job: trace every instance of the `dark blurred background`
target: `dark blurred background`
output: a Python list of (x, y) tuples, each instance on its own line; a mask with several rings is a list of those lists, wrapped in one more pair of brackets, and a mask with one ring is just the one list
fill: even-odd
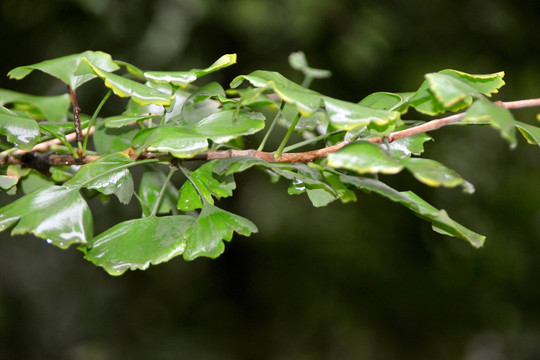
[[(388, 179), (397, 189), (414, 191), (468, 227), (487, 236), (486, 245), (478, 251), (463, 241), (438, 235), (427, 224), (402, 207), (374, 195), (359, 194), (357, 203), (314, 209), (305, 196), (287, 196), (285, 181), (272, 185), (264, 175), (253, 171), (237, 175), (238, 188), (233, 198), (219, 204), (255, 222), (260, 232), (249, 238), (235, 237), (218, 260), (199, 259), (188, 264), (180, 259), (115, 278), (84, 260), (77, 250), (62, 251), (37, 238), (0, 234), (0, 359), (463, 359), (467, 360), (540, 359), (540, 150), (523, 142), (512, 151), (496, 132), (488, 128), (456, 127), (433, 132), (436, 141), (426, 144), (426, 156), (448, 164), (476, 186), (476, 194), (466, 195), (462, 191), (421, 187), (407, 173)], [(0, 5), (0, 87), (37, 94), (57, 94), (65, 90), (53, 80), (37, 73), (21, 81), (8, 80), (5, 74), (14, 67), (86, 50), (101, 50), (148, 70), (182, 70), (207, 66), (224, 53), (238, 53), (238, 64), (214, 76), (225, 86), (236, 75), (259, 69), (277, 70), (297, 82), (302, 78), (288, 67), (287, 57), (290, 52), (304, 50), (312, 66), (332, 70), (333, 78), (313, 82), (314, 89), (330, 96), (356, 102), (374, 91), (415, 91), (426, 73), (451, 68), (473, 73), (506, 72), (506, 84), (495, 99), (512, 100), (540, 97), (540, 3), (536, 0), (405, 1), (135, 0), (1, 0)], [(117, 214), (129, 215), (139, 210), (120, 207), (114, 199), (108, 209), (95, 204), (93, 212), (97, 234), (113, 224)], [(80, 90), (82, 109), (92, 109), (106, 92), (96, 81)], [(517, 119), (534, 124), (538, 109), (514, 111)], [(114, 100), (104, 111), (114, 112)]]

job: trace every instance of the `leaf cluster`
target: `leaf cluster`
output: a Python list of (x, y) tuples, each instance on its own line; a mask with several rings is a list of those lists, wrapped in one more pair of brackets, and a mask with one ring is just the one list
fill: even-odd
[[(68, 93), (56, 96), (36, 96), (0, 89), (0, 132), (2, 140), (0, 187), (8, 194), (24, 193), (0, 209), (0, 231), (11, 228), (12, 235), (30, 233), (60, 248), (77, 246), (87, 259), (113, 275), (119, 275), (130, 269), (143, 269), (181, 255), (186, 260), (219, 256), (224, 250), (224, 241), (230, 241), (235, 233), (248, 237), (258, 229), (250, 220), (217, 207), (219, 199), (232, 196), (236, 186), (234, 174), (253, 169), (264, 171), (272, 181), (286, 180), (289, 195), (306, 194), (314, 206), (319, 207), (338, 201), (345, 203), (357, 200), (357, 190), (380, 195), (401, 204), (432, 224), (434, 231), (465, 240), (477, 248), (483, 244), (484, 237), (464, 227), (411, 191), (399, 191), (383, 182), (383, 177), (406, 170), (427, 186), (458, 187), (471, 194), (475, 188), (453, 170), (432, 159), (423, 158), (424, 144), (433, 138), (422, 131), (389, 142), (392, 134), (414, 128), (423, 122), (403, 119), (409, 110), (429, 116), (463, 111), (457, 124), (492, 126), (512, 147), (517, 144), (516, 129), (532, 144), (539, 144), (540, 129), (532, 125), (517, 122), (509, 110), (489, 100), (504, 85), (503, 72), (477, 76), (450, 69), (428, 74), (416, 91), (404, 93), (377, 92), (357, 102), (342, 101), (309, 89), (312, 80), (331, 76), (329, 71), (309, 67), (303, 52), (291, 54), (290, 65), (306, 76), (301, 86), (276, 72), (259, 70), (235, 77), (226, 88), (215, 82), (200, 83), (202, 77), (236, 63), (236, 54), (225, 55), (206, 68), (186, 71), (145, 71), (97, 50), (76, 54), (13, 69), (7, 76), (20, 80), (36, 70), (52, 75), (74, 92), (89, 81), (101, 81), (108, 92), (93, 113), (83, 113), (80, 122), (86, 136), (74, 145), (69, 137), (76, 129), (76, 118), (70, 112), (70, 103), (75, 100)], [(140, 217), (122, 222), (95, 236), (88, 199), (96, 196), (106, 202), (112, 196), (125, 206), (135, 201), (140, 208)], [(128, 99), (123, 113), (100, 118), (100, 109), (111, 94)], [(263, 151), (270, 136), (279, 139), (279, 146), (269, 153)], [(47, 154), (62, 154), (65, 164), (51, 163)], [(260, 143), (257, 150), (245, 149), (247, 136)], [(34, 145), (50, 143), (43, 154), (35, 154)], [(136, 166), (142, 174), (136, 189), (132, 171)], [(287, 133), (280, 138), (274, 130), (277, 126), (285, 128)], [(317, 149), (302, 153), (291, 152), (302, 148)], [(86, 145), (90, 138), (93, 143), (92, 151)]]

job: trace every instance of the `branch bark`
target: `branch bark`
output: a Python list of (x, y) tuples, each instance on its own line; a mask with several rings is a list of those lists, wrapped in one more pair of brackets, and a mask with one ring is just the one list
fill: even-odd
[[(266, 152), (254, 150), (227, 150), (215, 151), (211, 150), (199, 153), (192, 158), (182, 160), (182, 161), (195, 160), (203, 160), (207, 161), (235, 157), (254, 157), (271, 163), (307, 163), (325, 157), (329, 154), (337, 151), (353, 141), (345, 140), (334, 145), (312, 151), (291, 153), (285, 153), (275, 159), (273, 152)], [(77, 159), (71, 155), (45, 154), (39, 153), (47, 150), (53, 145), (60, 144), (57, 139), (36, 145), (30, 152), (20, 150), (0, 157), (0, 165), (17, 164), (42, 171), (56, 165), (81, 165), (96, 160), (100, 156), (87, 156)], [(426, 132), (433, 131), (445, 126), (459, 122), (465, 117), (465, 112), (429, 121), (413, 127), (391, 133), (386, 138), (390, 142), (403, 138)], [(129, 149), (125, 151), (133, 160), (137, 160), (157, 158), (174, 162), (178, 160), (168, 154), (147, 152), (136, 154), (134, 149)], [(506, 102), (497, 102), (498, 105), (509, 109), (513, 109), (540, 106), (540, 98)], [(374, 143), (381, 143), (386, 139), (383, 137), (375, 137), (362, 140)], [(78, 134), (74, 133), (66, 136), (70, 141), (76, 140)], [(93, 134), (94, 128), (82, 132), (89, 131)], [(35, 156), (30, 154), (40, 154)]]

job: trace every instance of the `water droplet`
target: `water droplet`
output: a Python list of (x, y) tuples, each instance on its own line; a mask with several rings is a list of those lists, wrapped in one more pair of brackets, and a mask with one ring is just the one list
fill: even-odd
[(52, 240), (50, 239), (46, 239), (46, 242), (49, 244), (53, 243), (52, 242)]

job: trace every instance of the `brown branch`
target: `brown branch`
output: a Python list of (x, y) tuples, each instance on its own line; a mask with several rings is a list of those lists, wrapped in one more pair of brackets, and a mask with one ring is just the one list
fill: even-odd
[[(284, 153), (279, 158), (274, 158), (274, 153), (251, 150), (225, 150), (217, 151), (211, 150), (200, 153), (189, 159), (182, 159), (182, 161), (197, 160), (203, 160), (208, 161), (218, 159), (237, 157), (252, 157), (274, 163), (307, 163), (326, 156), (331, 153), (335, 152), (352, 142), (351, 140), (345, 140), (334, 145), (311, 151), (295, 153)], [(19, 150), (11, 154), (0, 156), (0, 165), (15, 164), (40, 170), (47, 169), (56, 165), (81, 165), (96, 160), (100, 156), (88, 156), (77, 159), (72, 155), (44, 154), (37, 156), (29, 155), (48, 149), (51, 145), (61, 143), (56, 139), (36, 145), (30, 153)], [(406, 137), (435, 130), (448, 125), (458, 122), (464, 118), (465, 112), (438, 119), (435, 119), (413, 127), (390, 133), (386, 139), (390, 142)], [(137, 155), (134, 149), (123, 151), (134, 160), (151, 159), (155, 158), (167, 161), (176, 161), (172, 156), (166, 153), (143, 152)], [(507, 102), (497, 102), (497, 105), (510, 109), (540, 106), (540, 98)], [(363, 140), (375, 143), (382, 143), (385, 137), (375, 137)], [(70, 141), (76, 139), (76, 134), (68, 134)], [(92, 134), (94, 128), (89, 130)]]

